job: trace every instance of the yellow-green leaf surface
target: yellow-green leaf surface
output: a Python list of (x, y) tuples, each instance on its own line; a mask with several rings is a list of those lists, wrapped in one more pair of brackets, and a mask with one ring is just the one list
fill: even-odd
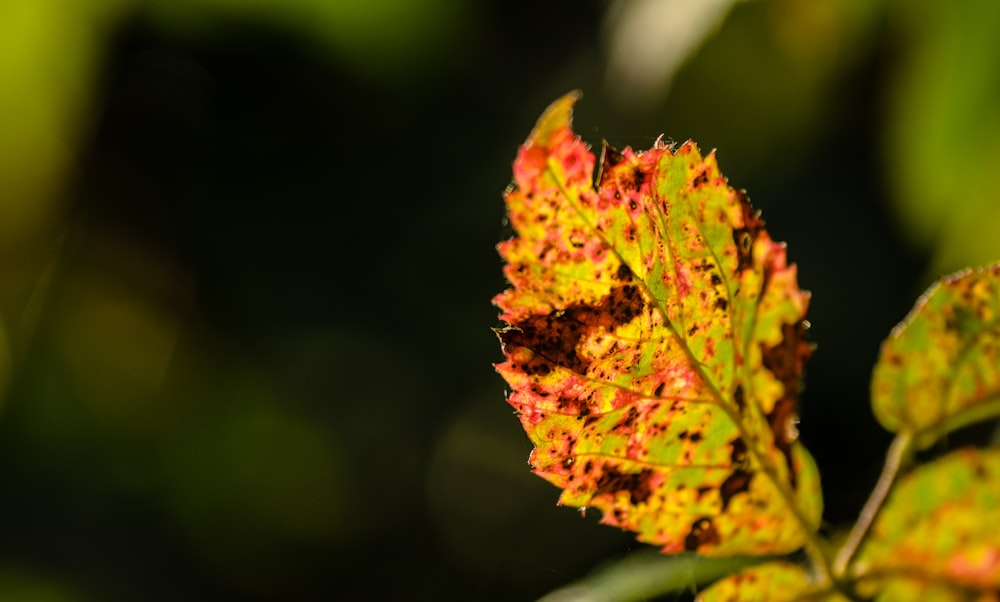
[(720, 580), (704, 591), (696, 598), (696, 602), (791, 602), (795, 601), (838, 602), (847, 602), (847, 598), (836, 593), (815, 591), (808, 573), (799, 565), (785, 561), (777, 561), (753, 567)]
[(899, 481), (879, 514), (851, 570), (854, 576), (861, 579), (860, 591), (866, 595), (879, 594), (879, 599), (912, 599), (943, 600), (988, 599), (987, 594), (1000, 592), (1000, 449), (960, 449), (917, 468)]
[(872, 401), (875, 414), (883, 426), (892, 432), (906, 432), (918, 438), (918, 447), (926, 447), (938, 436), (975, 420), (997, 415), (1000, 410), (1000, 263), (988, 267), (960, 272), (936, 283), (922, 296), (909, 316), (895, 329), (884, 343), (874, 371), (872, 386)]
[(493, 299), (508, 326), (498, 330), (506, 360), (496, 367), (512, 388), (509, 398), (535, 448), (529, 458), (535, 472), (562, 489), (561, 504), (601, 510), (603, 523), (635, 531), (642, 541), (661, 546), (665, 552), (695, 551), (704, 554), (756, 554), (785, 552), (799, 548), (819, 522), (822, 504), (816, 465), (796, 439), (796, 403), (802, 366), (810, 350), (803, 337), (808, 295), (798, 290), (795, 267), (786, 263), (785, 245), (772, 241), (744, 194), (729, 187), (712, 153), (704, 157), (691, 141), (674, 150), (658, 142), (647, 152), (604, 148), (599, 170), (593, 153), (571, 130), (571, 110), (578, 94), (569, 94), (549, 107), (515, 157), (514, 182), (504, 196), (515, 237), (498, 245), (511, 288)]

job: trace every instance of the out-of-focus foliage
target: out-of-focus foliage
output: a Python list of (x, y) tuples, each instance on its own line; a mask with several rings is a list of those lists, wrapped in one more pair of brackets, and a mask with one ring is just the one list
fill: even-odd
[(67, 4), (50, 0), (31, 1), (0, 2), (0, 283), (0, 396), (8, 389), (11, 364), (22, 353), (38, 313), (42, 294), (51, 270), (64, 224), (60, 218), (65, 212), (65, 186), (77, 157), (78, 148), (91, 122), (95, 89), (107, 41), (129, 0), (108, 0)]
[(109, 37), (129, 0), (103, 0), (67, 5), (56, 0), (40, 0), (36, 2), (13, 1), (0, 4), (0, 108), (0, 189), (3, 193), (0, 209), (0, 242), (6, 247), (29, 238), (50, 223), (69, 168), (73, 165), (80, 139), (90, 120), (96, 81)]
[(918, 439), (918, 448), (926, 448), (948, 433), (985, 417), (997, 415), (1000, 402), (1000, 263), (985, 267), (963, 271), (940, 281), (925, 293), (906, 320), (897, 327), (883, 345), (874, 371), (872, 387), (873, 412), (885, 428), (891, 431), (911, 434)]
[(993, 527), (1000, 518), (1000, 450), (994, 448), (980, 449), (966, 448), (954, 452), (915, 469), (900, 480), (875, 523), (870, 537), (862, 549), (854, 569), (862, 582), (858, 589), (867, 597), (879, 591), (879, 600), (905, 599), (915, 595), (920, 599), (947, 600), (969, 600), (973, 592), (981, 592), (981, 599), (991, 599), (1000, 580), (1000, 538)]
[(890, 13), (890, 32), (897, 46), (888, 98), (884, 113), (886, 125), (884, 145), (886, 162), (890, 177), (890, 198), (902, 225), (912, 241), (931, 251), (931, 273), (942, 273), (995, 260), (1000, 253), (1000, 199), (996, 187), (996, 174), (1000, 172), (1000, 40), (995, 31), (1000, 19), (1000, 4), (989, 2), (965, 2), (943, 3), (920, 0), (893, 3)]

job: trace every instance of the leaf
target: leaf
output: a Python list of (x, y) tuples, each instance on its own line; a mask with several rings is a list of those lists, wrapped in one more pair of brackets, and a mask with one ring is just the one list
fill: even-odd
[(821, 591), (814, 592), (810, 576), (802, 566), (786, 561), (778, 561), (756, 566), (722, 579), (696, 597), (696, 602), (788, 602), (806, 600), (837, 602), (847, 602), (846, 598), (836, 593)]
[(816, 465), (796, 439), (796, 403), (802, 366), (810, 351), (803, 334), (808, 295), (798, 290), (795, 267), (786, 264), (784, 245), (772, 241), (744, 195), (728, 186), (711, 153), (704, 159), (691, 141), (674, 151), (659, 142), (646, 152), (603, 148), (601, 169), (594, 180), (595, 157), (570, 128), (571, 109), (579, 94), (572, 92), (549, 107), (517, 154), (513, 183), (504, 196), (516, 237), (498, 245), (511, 288), (493, 299), (508, 326), (498, 331), (507, 360), (496, 367), (512, 388), (509, 398), (535, 448), (529, 458), (535, 472), (562, 489), (560, 504), (601, 510), (603, 523), (638, 532), (638, 538), (672, 553), (684, 551), (722, 555), (780, 553), (800, 548), (819, 523), (822, 503)]
[(694, 554), (680, 554), (665, 556), (648, 549), (629, 555), (610, 565), (601, 567), (583, 579), (546, 595), (538, 602), (637, 602), (649, 600), (667, 593), (688, 591), (702, 584), (710, 583), (743, 568), (762, 562), (767, 557), (735, 557), (711, 558)]
[(884, 428), (894, 432), (908, 432), (918, 437), (917, 446), (923, 449), (941, 435), (971, 422), (1000, 414), (1000, 263), (988, 267), (960, 272), (932, 285), (916, 304), (909, 316), (895, 328), (883, 345), (873, 374), (872, 399), (874, 413)]
[[(969, 592), (1000, 591), (1000, 483), (1000, 449), (994, 448), (980, 450), (969, 448), (959, 450), (917, 468), (899, 481), (878, 516), (850, 572), (861, 580), (859, 591), (866, 596), (882, 590), (882, 599), (964, 599)], [(900, 592), (918, 592), (919, 596), (897, 597)], [(928, 592), (939, 592), (932, 598)]]

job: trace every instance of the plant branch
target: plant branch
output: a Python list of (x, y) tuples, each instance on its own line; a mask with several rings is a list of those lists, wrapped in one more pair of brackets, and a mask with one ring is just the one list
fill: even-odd
[(885, 501), (902, 468), (911, 460), (914, 449), (914, 439), (911, 433), (903, 431), (897, 434), (888, 451), (883, 470), (872, 492), (847, 538), (834, 560), (832, 569), (834, 578), (841, 579), (846, 575), (847, 568), (857, 552)]

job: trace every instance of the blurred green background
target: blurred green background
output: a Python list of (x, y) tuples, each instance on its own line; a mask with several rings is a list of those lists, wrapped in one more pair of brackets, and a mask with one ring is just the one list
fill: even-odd
[(852, 0), (537, 2), (528, 1), (345, 0), (6, 0), (0, 3), (0, 589), (0, 599), (55, 602), (113, 600), (531, 599), (584, 575), (602, 561), (640, 549), (630, 535), (595, 525), (597, 517), (555, 507), (558, 491), (527, 472), (527, 443), (490, 365), (500, 358), (490, 298), (505, 286), (494, 244), (507, 235), (501, 199), (515, 151), (546, 104), (572, 88), (585, 90), (575, 123), (588, 141), (649, 147), (659, 134), (714, 149), (733, 186), (747, 188), (776, 239), (788, 241), (803, 287), (814, 292), (810, 318), (819, 349), (809, 365), (800, 428), (824, 475), (829, 524), (852, 521), (877, 475), (887, 440), (868, 413), (867, 381), (881, 340), (937, 274), (1000, 258), (1000, 35), (1000, 3)]

